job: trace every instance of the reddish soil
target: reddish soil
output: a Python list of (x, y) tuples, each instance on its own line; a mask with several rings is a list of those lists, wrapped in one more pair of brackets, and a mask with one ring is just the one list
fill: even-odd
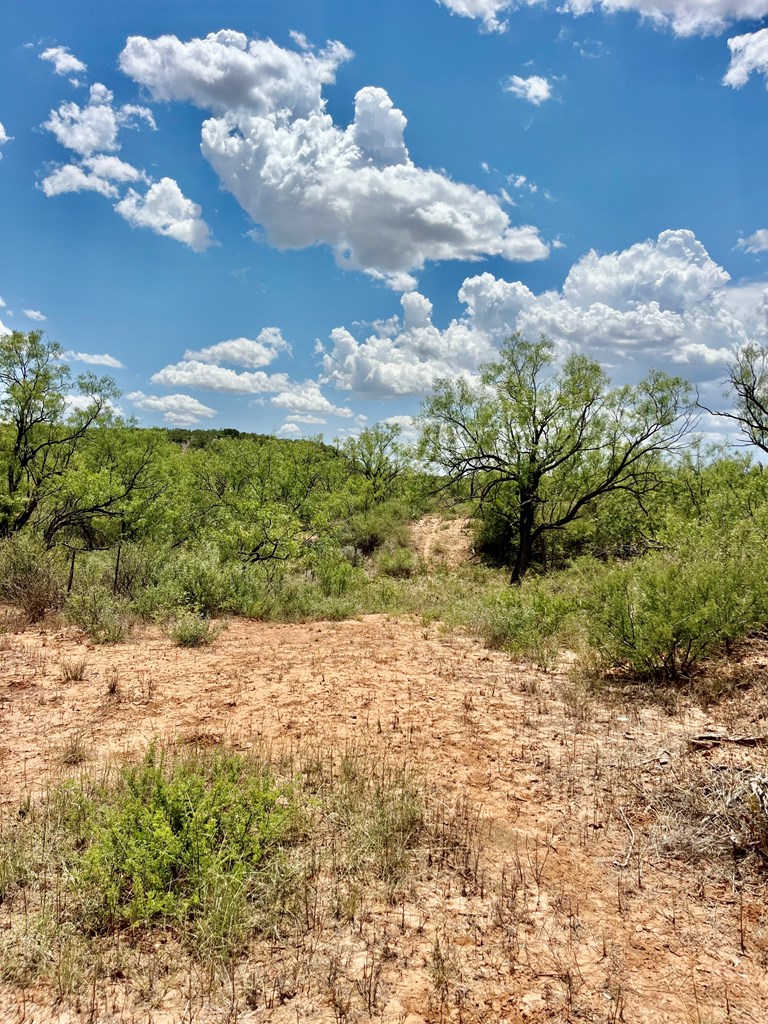
[[(210, 648), (179, 650), (159, 630), (141, 630), (128, 643), (96, 648), (71, 629), (30, 629), (6, 636), (0, 669), (0, 804), (7, 814), (62, 776), (66, 750), (84, 744), (87, 769), (141, 753), (154, 737), (230, 743), (245, 750), (263, 742), (276, 749), (314, 744), (332, 750), (353, 742), (381, 745), (410, 759), (453, 803), (466, 795), (486, 829), (481, 870), (484, 884), (463, 895), (458, 886), (422, 894), (417, 913), (402, 918), (393, 908), (375, 908), (364, 930), (390, 948), (372, 1016), (394, 1024), (423, 1024), (427, 1021), (500, 1022), (588, 1021), (660, 1024), (667, 1022), (762, 1024), (768, 1019), (768, 915), (765, 886), (757, 873), (738, 884), (732, 865), (694, 864), (663, 847), (653, 794), (694, 784), (700, 773), (735, 761), (765, 766), (761, 749), (690, 751), (686, 740), (706, 729), (731, 727), (747, 705), (725, 705), (710, 714), (680, 700), (673, 714), (659, 705), (610, 702), (587, 696), (562, 672), (543, 674), (462, 636), (409, 620), (374, 616), (338, 623), (277, 625), (234, 620)], [(281, 1005), (221, 1007), (186, 1001), (174, 990), (152, 1005), (126, 1004), (104, 994), (53, 1006), (44, 993), (0, 988), (0, 1022), (89, 1020), (325, 1022), (342, 1019), (321, 991), (299, 991)], [(86, 661), (83, 680), (63, 682), (62, 661)], [(350, 986), (366, 967), (358, 949), (345, 966)], [(435, 949), (445, 955), (445, 985), (438, 994)], [(369, 1019), (359, 998), (345, 1020)], [(117, 695), (108, 694), (109, 679), (117, 680)]]

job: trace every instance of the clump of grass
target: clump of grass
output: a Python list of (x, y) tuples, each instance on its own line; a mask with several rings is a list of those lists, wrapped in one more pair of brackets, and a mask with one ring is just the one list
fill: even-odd
[(86, 659), (68, 658), (64, 658), (61, 662), (61, 673), (63, 681), (68, 682), (82, 681), (85, 677), (86, 670), (88, 664)]
[(103, 586), (95, 585), (83, 591), (70, 595), (65, 608), (66, 615), (70, 622), (79, 627), (97, 644), (117, 643), (125, 639), (129, 632), (131, 626), (128, 606), (125, 600), (116, 597)]
[(383, 549), (377, 554), (376, 565), (379, 572), (384, 575), (400, 579), (408, 579), (416, 573), (419, 567), (418, 561), (412, 551), (404, 547), (396, 547), (392, 549)]
[[(477, 863), (465, 848), (474, 840), (465, 822), (428, 800), (422, 783), (408, 771), (367, 750), (348, 750), (342, 756), (296, 754), (276, 765), (259, 755), (190, 746), (171, 748), (152, 747), (140, 763), (104, 774), (86, 773), (53, 789), (46, 799), (0, 821), (0, 897), (10, 928), (0, 935), (0, 977), (19, 984), (58, 983), (55, 966), (67, 961), (68, 992), (93, 973), (93, 964), (114, 961), (119, 948), (122, 976), (129, 979), (132, 955), (137, 965), (146, 947), (170, 958), (163, 971), (218, 970), (222, 979), (258, 939), (276, 939), (300, 951), (342, 924), (358, 927), (372, 905), (409, 899), (417, 879), (434, 879), (447, 872), (458, 873), (465, 887), (468, 866)], [(375, 1004), (374, 985), (357, 992), (361, 1000)]]
[(60, 763), (67, 767), (74, 767), (83, 764), (87, 759), (87, 748), (84, 735), (81, 731), (76, 731), (67, 740), (61, 749), (59, 757)]
[(105, 672), (105, 680), (108, 696), (117, 697), (120, 695), (120, 674), (117, 667), (113, 666), (106, 669)]
[(179, 616), (172, 621), (168, 628), (169, 635), (175, 644), (182, 647), (198, 647), (210, 645), (217, 639), (221, 631), (221, 627), (215, 625), (209, 620), (193, 613), (187, 613)]
[(46, 550), (38, 540), (24, 534), (9, 538), (0, 544), (0, 597), (16, 606), (30, 623), (39, 621), (50, 611), (60, 608), (64, 602), (65, 593), (63, 568), (54, 552)]

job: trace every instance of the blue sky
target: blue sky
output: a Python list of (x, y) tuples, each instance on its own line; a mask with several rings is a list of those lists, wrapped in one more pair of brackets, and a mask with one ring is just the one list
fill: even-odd
[(512, 331), (552, 336), (562, 352), (583, 351), (601, 361), (617, 384), (639, 379), (651, 366), (688, 376), (711, 402), (719, 403), (726, 360), (746, 339), (768, 340), (768, 279), (768, 132), (768, 0), (625, 0), (519, 5), (502, 0), (290, 0), (277, 3), (136, 0), (130, 5), (51, 0), (3, 4), (0, 65), (0, 323), (7, 329), (42, 328), (65, 348), (74, 371), (103, 368), (122, 387), (121, 409), (145, 424), (227, 426), (282, 434), (342, 436), (381, 419), (412, 416), (438, 377), (474, 374)]

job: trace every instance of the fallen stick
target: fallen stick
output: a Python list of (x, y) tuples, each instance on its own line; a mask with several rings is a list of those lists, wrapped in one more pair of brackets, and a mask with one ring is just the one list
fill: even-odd
[(768, 746), (768, 736), (747, 736), (733, 737), (715, 733), (703, 733), (688, 740), (688, 745), (691, 750), (702, 749), (710, 749), (723, 744), (730, 744), (748, 747)]

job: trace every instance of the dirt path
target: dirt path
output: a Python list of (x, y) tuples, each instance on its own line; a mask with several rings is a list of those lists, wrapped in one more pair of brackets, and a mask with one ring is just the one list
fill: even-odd
[(472, 560), (473, 556), (470, 522), (467, 518), (447, 519), (438, 515), (428, 515), (411, 524), (411, 537), (413, 546), (420, 559), (426, 564), (434, 567), (441, 566), (456, 568)]
[[(739, 896), (726, 871), (713, 873), (663, 855), (649, 839), (652, 821), (642, 793), (682, 774), (690, 758), (684, 739), (718, 722), (693, 707), (671, 717), (659, 708), (609, 708), (583, 697), (563, 675), (538, 673), (461, 636), (406, 620), (375, 616), (344, 622), (278, 626), (235, 620), (209, 649), (177, 649), (158, 631), (148, 629), (128, 643), (102, 648), (87, 645), (74, 631), (30, 631), (6, 637), (0, 669), (0, 802), (9, 813), (67, 771), (62, 761), (84, 758), (86, 767), (140, 754), (154, 737), (179, 737), (201, 743), (226, 740), (241, 748), (373, 743), (411, 760), (454, 802), (466, 795), (488, 829), (478, 890), (423, 893), (419, 920), (397, 922), (393, 908), (378, 908), (367, 928), (390, 938), (394, 959), (384, 970), (376, 1015), (393, 1024), (422, 1024), (426, 1021), (586, 1021), (662, 1024), (669, 1022), (761, 1024), (768, 1019), (768, 927), (764, 888), (750, 886)], [(317, 993), (297, 994), (289, 1003), (238, 1012), (240, 1021), (334, 1021), (334, 1011)], [(42, 997), (0, 990), (0, 1021), (85, 1020), (70, 1007), (53, 1010)], [(124, 1016), (105, 1005), (92, 1019), (174, 1021), (184, 1019), (178, 993), (169, 993), (164, 1003), (140, 1016)], [(449, 997), (435, 1002), (435, 942), (444, 944)], [(86, 662), (82, 681), (63, 682), (61, 665)], [(199, 1006), (193, 1020), (221, 1020), (211, 1009)]]

